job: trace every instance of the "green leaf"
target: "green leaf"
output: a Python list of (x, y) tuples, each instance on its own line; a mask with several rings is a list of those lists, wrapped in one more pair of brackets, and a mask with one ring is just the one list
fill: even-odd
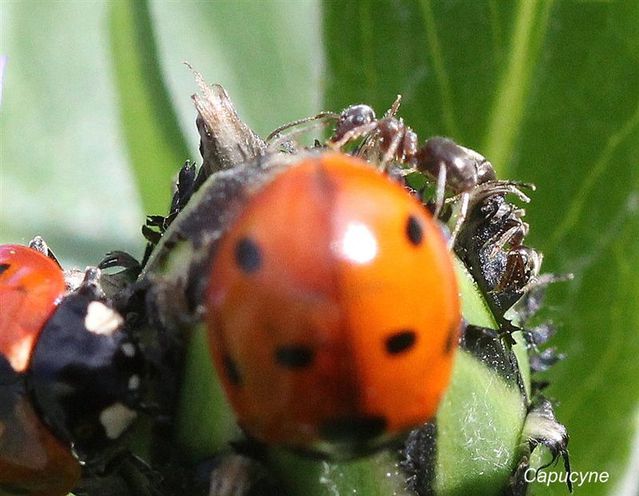
[(526, 405), (517, 385), (506, 381), (495, 371), (487, 368), (486, 364), (464, 351), (460, 351), (457, 356), (451, 384), (438, 413), (437, 434), (438, 438), (435, 488), (437, 494), (456, 495), (487, 495), (496, 494), (496, 489), (505, 487), (518, 462), (521, 427), (526, 415)]
[(491, 329), (498, 329), (498, 326), (479, 290), (474, 282), (470, 273), (459, 259), (455, 258), (455, 268), (457, 275), (457, 280), (460, 287), (460, 293), (462, 296), (462, 313), (468, 324)]
[[(434, 486), (439, 494), (455, 495), (495, 495), (495, 489), (504, 487), (518, 462), (520, 427), (527, 411), (517, 385), (507, 382), (493, 370), (467, 352), (458, 350), (450, 386), (438, 413), (437, 421), (438, 441), (435, 465), (437, 473)], [(416, 494), (406, 489), (406, 475), (399, 467), (395, 451), (387, 451), (354, 461), (335, 463), (311, 460), (280, 450), (271, 450), (268, 464), (292, 495), (317, 496), (330, 496), (334, 494), (360, 494), (372, 496), (411, 495)]]
[[(498, 1), (484, 2), (375, 1), (318, 3), (281, 1), (273, 2), (151, 2), (146, 34), (152, 30), (157, 44), (155, 64), (171, 101), (160, 111), (174, 109), (191, 153), (183, 157), (184, 145), (157, 161), (164, 173), (151, 181), (161, 212), (169, 202), (167, 183), (185, 158), (197, 158), (197, 138), (189, 95), (196, 89), (191, 75), (180, 63), (187, 59), (209, 80), (224, 83), (247, 123), (264, 134), (283, 122), (319, 111), (321, 90), (326, 88), (325, 110), (337, 110), (356, 101), (372, 104), (381, 114), (399, 92), (405, 96), (400, 114), (423, 137), (444, 133), (490, 157), (502, 176), (535, 182), (538, 187), (526, 217), (531, 225), (530, 244), (545, 251), (545, 270), (575, 273), (575, 281), (557, 284), (550, 291), (546, 316), (558, 323), (559, 331), (553, 342), (568, 358), (549, 371), (550, 395), (558, 400), (558, 418), (569, 425), (573, 466), (577, 470), (610, 470), (611, 480), (606, 484), (585, 484), (580, 494), (637, 494), (635, 474), (639, 441), (638, 329), (639, 195), (639, 6), (632, 0), (604, 2)], [(133, 4), (25, 1), (0, 4), (1, 51), (8, 55), (0, 120), (0, 162), (2, 174), (0, 242), (26, 242), (35, 234), (42, 234), (61, 257), (79, 264), (95, 263), (106, 250), (117, 248), (141, 253), (139, 229), (143, 216), (133, 174), (126, 164), (130, 153), (119, 118), (133, 109), (119, 109), (118, 93), (126, 82), (120, 74), (116, 91), (109, 19), (113, 10)], [(150, 41), (134, 45), (131, 80), (150, 76), (139, 49)], [(534, 493), (566, 494), (558, 483), (549, 489), (536, 485)], [(320, 19), (323, 23), (323, 49), (320, 43)], [(635, 459), (629, 459), (634, 438)], [(131, 9), (123, 19), (134, 20)]]
[(110, 77), (110, 58), (105, 20), (106, 2), (0, 2), (1, 52), (7, 56), (0, 114), (0, 165), (1, 177), (0, 242), (26, 243), (37, 234), (41, 235), (61, 259), (81, 267), (98, 261), (106, 251), (117, 248), (137, 252), (141, 251), (139, 227), (143, 219), (120, 137), (115, 92)]
[(139, 233), (145, 214), (163, 214), (169, 207), (171, 181), (186, 159), (199, 160), (195, 113), (190, 97), (197, 89), (194, 78), (182, 61), (188, 61), (210, 81), (223, 83), (249, 125), (264, 134), (284, 122), (316, 113), (320, 105), (321, 58), (319, 12), (316, 0), (256, 2), (223, 0), (214, 2), (167, 2), (95, 1), (72, 0), (53, 3), (29, 0), (0, 3), (0, 29), (3, 37), (0, 52), (7, 55), (0, 115), (0, 161), (2, 175), (0, 221), (0, 242), (27, 242), (36, 234), (41, 234), (65, 264), (78, 267), (96, 263), (108, 250), (119, 249), (142, 255), (144, 243)]
[(189, 459), (196, 462), (228, 448), (228, 442), (238, 439), (241, 435), (232, 410), (225, 396), (211, 359), (205, 326), (201, 324), (193, 330), (190, 344), (188, 349), (179, 409), (176, 420), (176, 438), (179, 444), (188, 454)]
[(154, 214), (164, 214), (168, 208), (171, 189), (170, 183), (167, 179), (174, 175), (188, 155), (187, 147), (180, 131), (176, 116), (160, 69), (153, 28), (147, 0), (115, 0), (110, 4), (111, 14), (111, 47), (120, 103), (119, 108), (131, 164), (135, 172), (145, 211)]
[[(553, 18), (564, 20), (550, 27), (545, 45), (545, 57), (533, 84), (546, 90), (532, 93), (528, 103), (530, 110), (522, 123), (519, 159), (513, 163), (513, 175), (524, 176), (538, 185), (535, 202), (528, 212), (532, 229), (531, 240), (546, 253), (546, 268), (561, 273), (574, 272), (575, 281), (556, 285), (549, 295), (546, 315), (556, 321), (560, 329), (555, 343), (567, 356), (566, 360), (555, 367), (547, 377), (552, 381), (548, 394), (559, 400), (557, 415), (568, 426), (571, 437), (570, 446), (575, 471), (608, 471), (611, 480), (605, 484), (587, 484), (579, 489), (583, 494), (636, 494), (639, 490), (637, 477), (639, 438), (639, 382), (630, 378), (639, 377), (639, 333), (639, 279), (636, 272), (639, 265), (639, 79), (639, 28), (635, 21), (639, 15), (639, 5), (635, 2), (616, 2), (611, 4), (558, 4)], [(551, 485), (551, 491), (539, 492), (556, 494), (560, 488)], [(536, 162), (543, 160), (549, 167), (540, 167)], [(634, 459), (629, 458), (634, 443)]]
[[(557, 419), (567, 424), (571, 437), (570, 450), (575, 471), (610, 471), (608, 484), (587, 484), (579, 488), (581, 494), (637, 494), (636, 457), (629, 459), (632, 441), (639, 446), (639, 384), (634, 378), (639, 377), (639, 325), (639, 279), (635, 273), (639, 262), (639, 90), (639, 3), (632, 1), (598, 2), (433, 2), (425, 1), (324, 3), (327, 62), (326, 109), (338, 109), (357, 101), (373, 104), (380, 114), (389, 106), (397, 92), (404, 96), (400, 115), (424, 137), (445, 134), (489, 157), (502, 177), (534, 182), (538, 188), (527, 211), (531, 230), (527, 242), (545, 253), (545, 271), (576, 274), (573, 282), (558, 283), (551, 288), (544, 317), (555, 320), (559, 335), (551, 343), (568, 356), (545, 376), (552, 384), (546, 393), (557, 400)], [(534, 485), (534, 494), (565, 494), (565, 485)]]
[(326, 461), (314, 460), (307, 457), (298, 456), (290, 452), (278, 449), (274, 449), (270, 452), (268, 461), (269, 467), (281, 482), (287, 493), (293, 496), (329, 496), (347, 494), (360, 494), (368, 496), (386, 496), (390, 494), (401, 496), (413, 496), (413, 493), (405, 488), (405, 476), (398, 466), (395, 451), (383, 451), (370, 456), (346, 462), (335, 463)]

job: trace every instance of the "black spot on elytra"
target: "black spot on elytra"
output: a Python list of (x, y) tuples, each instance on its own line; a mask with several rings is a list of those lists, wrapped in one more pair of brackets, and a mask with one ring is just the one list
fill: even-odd
[(407, 222), (406, 227), (406, 234), (409, 240), (412, 244), (416, 246), (420, 245), (423, 239), (423, 229), (420, 223), (414, 215), (410, 215)]
[(262, 258), (260, 249), (255, 242), (248, 238), (241, 238), (237, 243), (235, 247), (235, 258), (238, 265), (245, 273), (252, 273), (258, 270), (262, 264)]
[(449, 330), (448, 336), (446, 340), (445, 347), (445, 351), (448, 355), (454, 348), (459, 339), (459, 327), (458, 323), (454, 323)]
[(0, 275), (1, 275), (7, 270), (10, 268), (10, 264), (0, 264)]
[(275, 352), (275, 359), (278, 364), (289, 369), (299, 369), (307, 367), (312, 363), (314, 356), (314, 351), (307, 346), (301, 345), (289, 345), (278, 347)]
[(223, 364), (225, 373), (228, 380), (231, 384), (237, 386), (241, 384), (241, 376), (237, 365), (233, 359), (230, 356), (226, 355), (223, 358)]
[(415, 345), (417, 338), (415, 331), (409, 330), (401, 330), (387, 337), (385, 342), (385, 346), (388, 353), (394, 355), (407, 351)]
[(329, 420), (322, 423), (319, 428), (319, 433), (322, 438), (328, 441), (337, 442), (359, 442), (371, 440), (381, 435), (385, 432), (387, 425), (386, 417), (380, 416), (368, 416), (360, 417), (354, 416), (334, 419)]

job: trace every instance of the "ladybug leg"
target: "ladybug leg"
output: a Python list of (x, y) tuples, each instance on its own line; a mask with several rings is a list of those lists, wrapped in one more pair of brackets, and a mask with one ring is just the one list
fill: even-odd
[[(73, 492), (77, 495), (110, 494), (156, 496), (164, 496), (172, 493), (178, 489), (174, 487), (166, 481), (164, 475), (159, 472), (139, 457), (129, 451), (124, 451), (119, 453), (105, 466), (99, 471), (88, 471)], [(179, 469), (172, 468), (173, 472), (171, 479), (187, 479), (180, 474), (175, 474)]]
[[(143, 265), (138, 260), (128, 253), (121, 251), (113, 251), (107, 253), (103, 259), (98, 263), (98, 268), (104, 271), (101, 276), (101, 286), (110, 298), (119, 297), (130, 291), (124, 289), (127, 288), (136, 281), (142, 270)], [(106, 271), (104, 270), (113, 268), (119, 268), (123, 270), (114, 271), (112, 270)], [(148, 249), (144, 254), (148, 253)]]

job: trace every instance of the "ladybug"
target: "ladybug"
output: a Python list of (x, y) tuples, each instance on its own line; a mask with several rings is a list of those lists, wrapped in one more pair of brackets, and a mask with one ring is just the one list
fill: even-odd
[(206, 302), (210, 348), (220, 377), (240, 424), (251, 439), (335, 458), (349, 458), (365, 454), (398, 439), (403, 434), (434, 417), (448, 383), (461, 325), (460, 302), (452, 260), (440, 227), (425, 208), (402, 187), (360, 159), (338, 153), (328, 152), (306, 158), (280, 173), (253, 196), (222, 240), (212, 259)]
[(17, 245), (1, 245), (0, 250), (0, 398), (0, 493), (12, 495), (52, 496), (65, 495), (76, 485), (81, 476), (81, 465), (89, 468), (103, 464), (116, 441), (137, 415), (133, 407), (138, 397), (141, 379), (141, 359), (137, 346), (124, 331), (123, 317), (108, 305), (98, 285), (99, 269), (88, 268), (84, 280), (76, 290), (65, 294), (65, 274), (54, 261), (35, 249)]

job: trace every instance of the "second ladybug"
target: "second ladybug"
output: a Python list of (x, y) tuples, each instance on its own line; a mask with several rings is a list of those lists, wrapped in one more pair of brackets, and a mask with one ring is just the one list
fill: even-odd
[(0, 493), (11, 495), (51, 496), (66, 495), (80, 479), (82, 465), (89, 467), (99, 465), (107, 459), (114, 443), (129, 426), (137, 415), (133, 406), (137, 400), (141, 378), (141, 359), (137, 347), (125, 331), (122, 317), (110, 307), (99, 289), (97, 269), (87, 269), (84, 280), (77, 288), (66, 295), (64, 274), (56, 263), (35, 249), (17, 245), (1, 245), (0, 250), (0, 387)]

